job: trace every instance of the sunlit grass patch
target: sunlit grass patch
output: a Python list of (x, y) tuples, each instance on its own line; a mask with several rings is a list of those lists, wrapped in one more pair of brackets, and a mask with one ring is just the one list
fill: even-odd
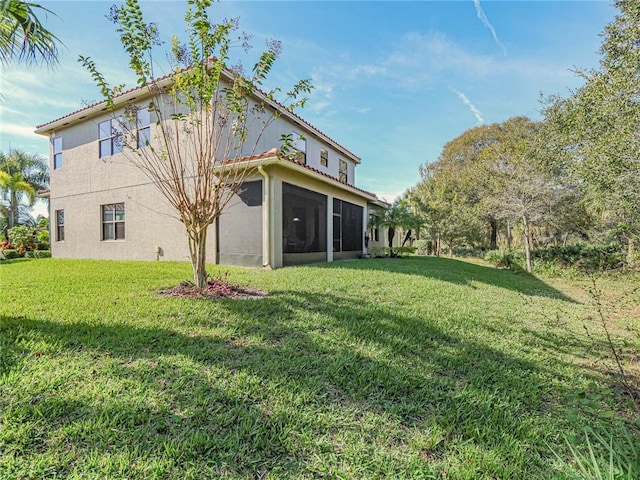
[[(593, 312), (575, 280), (547, 280), (461, 261), (439, 258), (365, 260), (267, 271), (211, 266), (212, 273), (268, 291), (270, 296), (256, 301), (202, 300), (157, 297), (154, 292), (178, 283), (191, 275), (188, 264), (44, 260), (0, 264), (3, 288), (0, 294), (0, 478), (90, 477), (165, 478), (442, 478), (443, 472), (450, 478), (561, 478), (560, 465), (549, 446), (570, 458), (563, 435), (623, 421), (635, 433), (639, 427), (628, 402), (611, 388), (611, 377), (593, 365), (604, 352), (593, 348), (582, 327)], [(633, 287), (634, 278), (603, 282), (603, 288), (617, 291)], [(628, 348), (639, 348), (632, 330), (618, 330)]]

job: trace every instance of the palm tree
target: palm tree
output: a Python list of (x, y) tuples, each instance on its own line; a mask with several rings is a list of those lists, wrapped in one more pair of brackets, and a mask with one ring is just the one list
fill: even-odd
[(420, 225), (420, 221), (418, 217), (412, 213), (406, 200), (401, 199), (396, 201), (383, 210), (374, 214), (371, 219), (371, 225), (377, 227), (387, 227), (387, 239), (389, 247), (389, 255), (393, 257), (398, 255), (393, 249), (393, 240), (395, 236), (397, 228), (403, 228), (408, 230), (408, 234), (402, 246), (406, 243), (412, 228), (416, 228)]
[(49, 169), (46, 159), (39, 155), (27, 153), (15, 150), (6, 155), (0, 151), (0, 191), (4, 206), (0, 211), (5, 211), (7, 216), (7, 228), (11, 228), (19, 222), (22, 204), (27, 200), (26, 204), (30, 207), (35, 201), (37, 191), (48, 187), (49, 179)]
[(58, 62), (58, 47), (59, 39), (44, 27), (36, 15), (36, 11), (47, 13), (54, 13), (34, 2), (15, 0), (0, 0), (0, 63), (5, 64), (12, 60), (23, 61), (27, 63), (44, 63), (51, 66)]

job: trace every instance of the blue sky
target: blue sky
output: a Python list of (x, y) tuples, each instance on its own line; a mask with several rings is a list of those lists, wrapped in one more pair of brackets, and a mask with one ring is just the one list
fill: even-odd
[[(582, 83), (571, 71), (572, 67), (597, 68), (602, 29), (612, 20), (617, 11), (606, 1), (466, 1), (294, 1), (224, 1), (212, 7), (211, 18), (240, 18), (240, 28), (253, 35), (254, 50), (245, 60), (255, 59), (269, 37), (282, 40), (282, 53), (271, 78), (272, 86), (290, 87), (298, 79), (311, 78), (315, 88), (306, 107), (298, 114), (362, 158), (356, 173), (356, 185), (391, 200), (419, 181), (418, 165), (436, 160), (446, 142), (477, 125), (499, 122), (520, 114), (539, 120), (540, 95), (565, 94)], [(53, 70), (15, 65), (3, 67), (0, 83), (0, 151), (12, 148), (48, 155), (48, 140), (33, 134), (35, 126), (59, 117), (99, 99), (99, 91), (77, 61), (78, 55), (91, 56), (112, 84), (126, 82), (130, 77), (114, 26), (104, 17), (113, 1), (40, 1), (57, 15), (45, 18), (46, 25), (64, 42), (60, 66)], [(141, 3), (148, 20), (157, 22), (165, 41), (173, 34), (184, 35), (184, 2), (147, 0)]]

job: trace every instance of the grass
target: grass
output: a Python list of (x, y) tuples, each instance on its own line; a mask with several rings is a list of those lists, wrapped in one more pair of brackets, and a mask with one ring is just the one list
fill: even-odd
[[(45, 259), (2, 262), (0, 271), (0, 479), (78, 478), (183, 479), (222, 478), (381, 478), (530, 479), (573, 478), (553, 451), (570, 461), (571, 453), (564, 437), (579, 436), (585, 427), (612, 431), (623, 425), (637, 438), (640, 425), (628, 400), (614, 388), (605, 365), (606, 350), (580, 280), (544, 279), (450, 259), (428, 257), (405, 259), (374, 259), (267, 271), (211, 266), (213, 275), (228, 273), (231, 281), (269, 290), (268, 299), (244, 301), (213, 301), (155, 297), (154, 292), (191, 276), (187, 264), (57, 260)], [(604, 292), (627, 300), (611, 308), (616, 340), (625, 350), (631, 373), (638, 374), (638, 317), (640, 301), (621, 294), (632, 289), (640, 277), (606, 278), (600, 285)], [(593, 341), (583, 333), (588, 324)]]

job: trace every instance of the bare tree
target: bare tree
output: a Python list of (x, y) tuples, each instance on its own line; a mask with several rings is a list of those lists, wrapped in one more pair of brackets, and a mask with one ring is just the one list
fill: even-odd
[[(236, 36), (237, 22), (231, 19), (215, 25), (209, 18), (207, 10), (211, 5), (211, 0), (188, 0), (185, 17), (188, 33), (187, 43), (182, 45), (174, 35), (169, 56), (173, 63), (171, 73), (162, 77), (154, 75), (153, 50), (159, 44), (157, 25), (145, 22), (137, 0), (127, 0), (121, 7), (112, 7), (111, 18), (118, 27), (122, 44), (129, 57), (129, 66), (136, 75), (139, 88), (148, 98), (144, 104), (122, 104), (124, 85), (111, 87), (90, 58), (80, 57), (79, 61), (88, 69), (100, 89), (113, 116), (112, 129), (126, 159), (143, 172), (158, 189), (174, 210), (186, 229), (195, 285), (200, 289), (206, 285), (206, 244), (208, 227), (213, 224), (251, 171), (248, 163), (238, 157), (244, 152), (253, 153), (262, 133), (279, 115), (283, 109), (291, 110), (304, 105), (305, 99), (300, 97), (312, 90), (308, 80), (299, 81), (281, 102), (276, 101), (277, 88), (264, 92), (260, 90), (279, 53), (280, 43), (271, 41), (253, 67), (249, 76), (244, 75), (240, 66), (229, 68), (230, 50), (238, 42), (246, 44), (247, 36)], [(245, 148), (249, 137), (255, 142), (253, 148)], [(282, 138), (286, 145), (290, 138)]]

